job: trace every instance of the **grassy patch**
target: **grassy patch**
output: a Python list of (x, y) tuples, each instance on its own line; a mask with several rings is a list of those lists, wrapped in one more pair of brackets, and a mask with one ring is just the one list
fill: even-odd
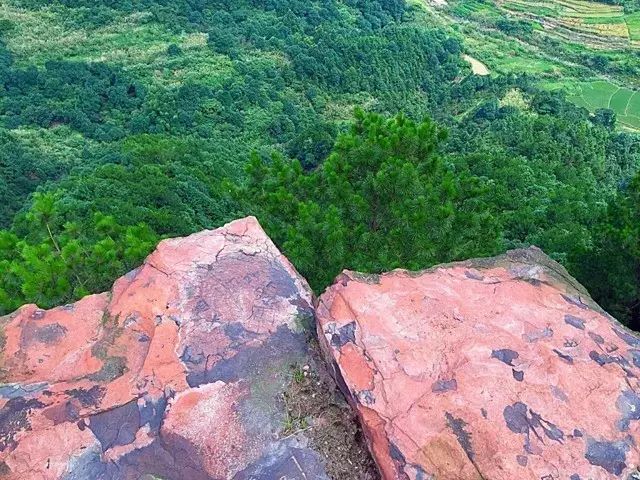
[(617, 92), (613, 94), (609, 101), (609, 107), (615, 111), (619, 114), (626, 111), (630, 98), (635, 94), (632, 90), (625, 88), (620, 88)]
[(489, 2), (474, 0), (457, 3), (454, 7), (455, 14), (466, 17), (468, 16), (475, 17), (479, 19), (483, 17), (486, 18), (492, 18), (490, 17), (499, 18), (500, 16), (500, 10), (496, 6)]
[(616, 113), (619, 124), (629, 129), (640, 130), (640, 93), (623, 87), (619, 87), (609, 82), (600, 80), (585, 82), (547, 82), (543, 85), (550, 89), (564, 89), (567, 93), (567, 98), (577, 105), (586, 108), (592, 112), (599, 108), (610, 108)]
[(539, 56), (523, 44), (498, 35), (492, 36), (468, 31), (472, 29), (465, 29), (465, 42), (472, 56), (486, 64), (490, 70), (505, 73), (551, 74), (562, 73), (562, 68), (559, 64)]
[[(439, 18), (455, 32), (464, 38), (467, 53), (486, 64), (491, 71), (498, 73), (529, 74), (536, 77), (544, 88), (565, 90), (570, 101), (592, 112), (599, 108), (611, 108), (616, 112), (620, 125), (629, 129), (638, 129), (640, 125), (640, 94), (634, 94), (637, 76), (612, 73), (612, 80), (594, 80), (600, 71), (586, 64), (587, 57), (602, 57), (613, 66), (636, 66), (635, 57), (617, 43), (631, 37), (640, 41), (640, 13), (626, 15), (621, 7), (600, 2), (579, 0), (496, 0), (492, 2), (467, 2), (459, 0), (449, 0), (450, 9), (431, 9), (431, 14)], [(478, 14), (497, 8), (502, 18), (537, 20), (541, 28), (527, 35), (516, 36), (499, 30), (497, 26), (479, 21)], [(609, 38), (612, 42), (610, 48), (604, 48)], [(585, 35), (590, 35), (594, 42), (589, 41)], [(582, 34), (577, 37), (572, 32)]]
[[(175, 34), (159, 23), (152, 21), (146, 13), (122, 15), (114, 21), (99, 28), (86, 29), (65, 21), (65, 17), (72, 14), (74, 9), (56, 8), (43, 8), (36, 11), (19, 8), (3, 2), (0, 6), (0, 19), (11, 23), (12, 29), (4, 36), (10, 50), (14, 53), (18, 65), (42, 65), (48, 60), (57, 60), (111, 63), (124, 66), (128, 73), (145, 83), (160, 84), (164, 86), (179, 85), (191, 81), (207, 84), (217, 84), (232, 71), (231, 63), (226, 56), (215, 54), (207, 45), (207, 35), (203, 33), (187, 33)], [(167, 49), (172, 44), (177, 45), (183, 53), (174, 57), (167, 55)]]
[(640, 12), (636, 12), (634, 13), (625, 15), (625, 19), (628, 29), (630, 38), (633, 40), (640, 40)]

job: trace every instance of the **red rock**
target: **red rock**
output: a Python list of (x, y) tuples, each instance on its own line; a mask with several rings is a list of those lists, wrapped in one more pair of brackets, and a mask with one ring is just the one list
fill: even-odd
[(317, 311), (319, 337), (326, 356), (361, 419), (371, 449), (384, 479), (511, 480), (599, 479), (630, 478), (640, 463), (640, 380), (640, 339), (600, 309), (567, 272), (537, 249), (511, 251), (505, 256), (440, 266), (420, 273), (397, 271), (378, 276), (367, 276), (346, 271), (319, 299)]
[(305, 334), (301, 325), (312, 318), (312, 295), (308, 286), (267, 237), (254, 218), (246, 218), (214, 231), (206, 231), (184, 238), (163, 241), (141, 267), (117, 280), (111, 292), (87, 297), (74, 304), (44, 311), (31, 304), (0, 320), (5, 343), (0, 360), (4, 382), (0, 387), (0, 477), (12, 480), (37, 479), (219, 479), (326, 478), (322, 457), (308, 446), (303, 433), (286, 437), (280, 434), (285, 421), (281, 396), (290, 381), (290, 366), (309, 364)]

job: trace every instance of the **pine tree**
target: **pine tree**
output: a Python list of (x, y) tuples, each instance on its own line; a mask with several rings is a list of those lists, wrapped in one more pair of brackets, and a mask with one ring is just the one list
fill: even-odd
[(332, 152), (323, 164), (311, 172), (306, 172), (298, 161), (289, 161), (276, 154), (268, 164), (254, 157), (249, 165), (249, 184), (238, 193), (238, 198), (248, 199), (248, 209), (258, 216), (272, 236), (317, 291), (323, 288), (344, 268), (373, 272), (399, 268), (417, 269), (460, 258), (494, 253), (500, 246), (500, 228), (481, 200), (480, 183), (446, 166), (438, 152), (439, 145), (447, 133), (429, 119), (416, 123), (401, 115), (391, 119), (358, 110), (351, 131), (338, 137)]

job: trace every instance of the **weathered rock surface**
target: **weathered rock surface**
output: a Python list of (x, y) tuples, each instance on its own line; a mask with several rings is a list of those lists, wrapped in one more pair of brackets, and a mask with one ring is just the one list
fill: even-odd
[(370, 447), (384, 479), (509, 480), (517, 479), (570, 480), (633, 478), (640, 461), (640, 380), (640, 339), (603, 312), (565, 270), (536, 249), (511, 251), (505, 256), (441, 266), (421, 273), (397, 271), (379, 276), (366, 276), (345, 271), (320, 299), (317, 310), (319, 336), (322, 347), (363, 423)]
[(10, 479), (238, 479), (327, 479), (322, 457), (310, 447), (304, 434), (281, 435), (286, 414), (280, 398), (291, 381), (291, 364), (303, 365), (309, 361), (303, 325), (313, 320), (312, 296), (308, 286), (266, 236), (254, 218), (246, 218), (214, 231), (207, 231), (184, 238), (163, 241), (142, 267), (118, 280), (110, 293), (90, 296), (74, 304), (44, 311), (31, 304), (1, 320), (4, 342), (0, 362), (3, 383), (0, 387), (0, 477)]

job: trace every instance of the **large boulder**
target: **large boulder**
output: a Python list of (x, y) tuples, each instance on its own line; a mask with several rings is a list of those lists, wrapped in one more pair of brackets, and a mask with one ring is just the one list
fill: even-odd
[(10, 479), (238, 479), (326, 479), (325, 462), (300, 430), (286, 431), (287, 413), (282, 398), (292, 380), (291, 365), (305, 366), (310, 362), (305, 327), (313, 319), (312, 296), (309, 287), (267, 237), (254, 218), (246, 218), (214, 231), (206, 231), (184, 238), (163, 241), (141, 267), (116, 281), (111, 292), (90, 296), (73, 304), (45, 311), (31, 304), (0, 320), (2, 335), (0, 402), (0, 477)]
[(583, 480), (635, 478), (640, 459), (640, 338), (602, 311), (567, 272), (538, 249), (516, 250), (503, 256), (440, 266), (423, 272), (394, 271), (380, 276), (344, 272), (319, 300), (317, 310), (319, 338), (327, 358), (361, 420), (372, 452), (384, 479), (509, 480)]

